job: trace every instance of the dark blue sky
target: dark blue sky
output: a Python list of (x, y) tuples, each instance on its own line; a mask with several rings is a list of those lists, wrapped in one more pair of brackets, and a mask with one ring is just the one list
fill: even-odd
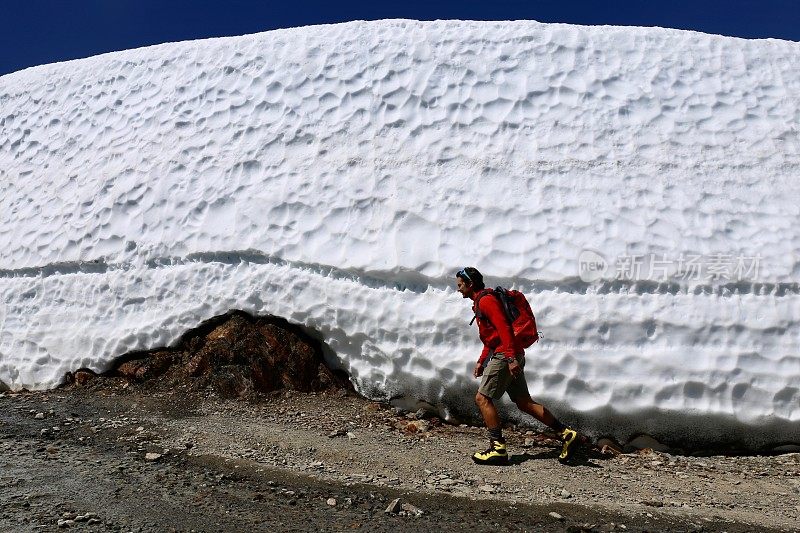
[(363, 2), (298, 0), (280, 2), (241, 0), (0, 0), (0, 75), (36, 65), (159, 43), (209, 37), (247, 34), (271, 29), (363, 19), (370, 20), (386, 18), (499, 20), (532, 19), (547, 22), (655, 26), (697, 30), (711, 33), (751, 38), (772, 37), (800, 41), (800, 0), (672, 0), (668, 1), (626, 0), (608, 2), (583, 0), (578, 1), (500, 0), (438, 2), (411, 0), (396, 2)]

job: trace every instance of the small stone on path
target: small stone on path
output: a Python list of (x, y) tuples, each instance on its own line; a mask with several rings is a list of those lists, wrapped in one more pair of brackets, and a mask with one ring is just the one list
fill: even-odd
[(151, 462), (159, 460), (163, 455), (158, 453), (150, 452), (149, 452), (145, 454), (145, 460)]
[(420, 509), (413, 505), (409, 503), (404, 503), (400, 506), (402, 510), (407, 512), (416, 516), (420, 516), (424, 514), (424, 512)]
[(396, 513), (400, 511), (401, 509), (400, 499), (398, 498), (393, 500), (392, 500), (387, 507), (384, 512), (387, 513)]
[(328, 506), (332, 506), (332, 507), (337, 505), (337, 500), (334, 498), (328, 498), (326, 502)]
[(550, 511), (549, 516), (557, 520), (563, 520), (564, 518), (563, 516), (558, 513), (554, 512), (551, 512)]

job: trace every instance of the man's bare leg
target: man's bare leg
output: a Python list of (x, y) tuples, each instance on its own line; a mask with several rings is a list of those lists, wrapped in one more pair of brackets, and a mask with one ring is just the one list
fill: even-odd
[(499, 428), (501, 425), (497, 410), (491, 398), (487, 397), (480, 392), (476, 394), (475, 401), (480, 410), (484, 421), (488, 429), (492, 429)]
[(565, 426), (555, 418), (555, 417), (547, 408), (540, 404), (535, 402), (529, 397), (519, 399), (515, 401), (518, 408), (522, 411), (532, 416), (549, 427), (559, 431), (563, 430)]
[(515, 402), (518, 408), (522, 411), (532, 416), (557, 432), (562, 440), (562, 448), (559, 457), (559, 462), (566, 462), (570, 457), (572, 444), (576, 439), (578, 435), (576, 431), (560, 422), (548, 409), (534, 401), (529, 396), (522, 398), (518, 398)]
[(502, 430), (499, 416), (492, 399), (479, 392), (476, 394), (475, 401), (479, 408), (485, 423), (487, 427), (491, 442), (489, 449), (483, 452), (476, 452), (473, 456), (473, 460), (479, 464), (492, 464), (501, 465), (508, 464), (508, 455), (505, 442), (502, 437)]

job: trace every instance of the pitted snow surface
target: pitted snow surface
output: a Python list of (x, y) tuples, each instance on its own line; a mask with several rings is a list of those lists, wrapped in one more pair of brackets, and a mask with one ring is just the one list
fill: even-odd
[[(279, 315), (318, 331), (331, 349), (330, 360), (349, 371), (363, 394), (431, 402), (447, 412), (472, 410), (470, 369), (480, 350), (468, 306), (453, 289), (453, 273), (464, 265), (477, 265), (492, 284), (515, 285), (529, 293), (545, 338), (528, 353), (528, 381), (535, 397), (592, 433), (611, 432), (622, 438), (643, 430), (677, 441), (740, 439), (751, 445), (800, 439), (800, 236), (798, 232), (800, 151), (800, 44), (775, 40), (749, 41), (672, 30), (554, 25), (529, 22), (379, 21), (282, 30), (249, 36), (169, 44), (29, 69), (0, 78), (0, 293), (0, 382), (13, 389), (54, 387), (68, 371), (84, 366), (103, 371), (121, 353), (170, 344), (198, 322), (234, 308)], [(580, 281), (578, 258), (586, 249), (600, 252), (610, 268), (601, 279)], [(667, 271), (647, 263), (630, 279), (615, 279), (621, 257), (661, 257)], [(717, 262), (717, 270), (690, 277), (677, 272), (679, 260), (694, 257)], [(744, 257), (750, 270), (733, 272)]]

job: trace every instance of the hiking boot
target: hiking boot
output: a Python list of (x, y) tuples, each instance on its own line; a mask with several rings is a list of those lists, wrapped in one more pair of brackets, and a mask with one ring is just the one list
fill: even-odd
[(567, 427), (562, 432), (560, 436), (562, 443), (562, 449), (558, 458), (559, 462), (563, 463), (567, 462), (572, 453), (573, 445), (578, 436), (577, 432), (574, 429)]
[(504, 465), (508, 464), (508, 456), (505, 440), (490, 440), (490, 446), (485, 452), (476, 452), (472, 457), (474, 462), (478, 464), (499, 465)]

